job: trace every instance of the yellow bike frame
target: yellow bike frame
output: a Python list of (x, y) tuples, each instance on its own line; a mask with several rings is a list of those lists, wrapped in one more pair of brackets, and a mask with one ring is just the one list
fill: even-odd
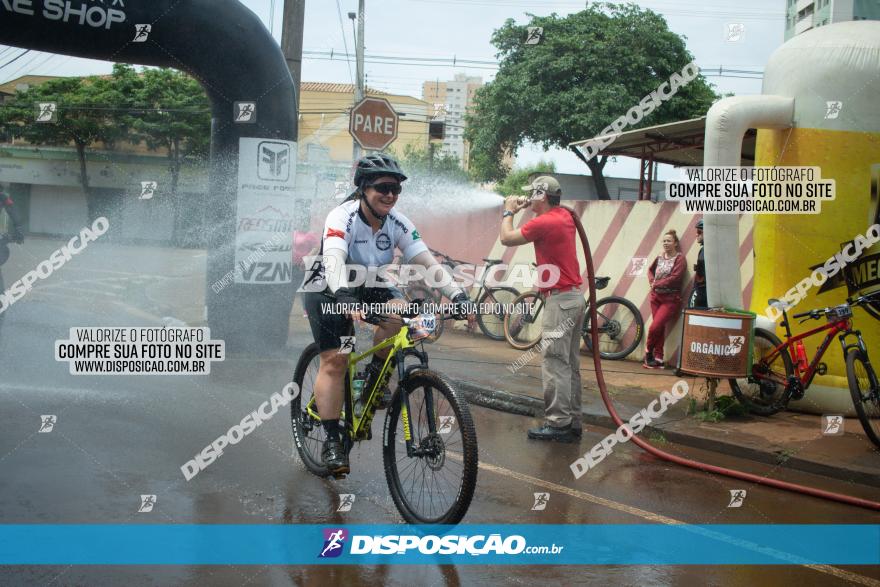
[[(415, 347), (416, 343), (409, 339), (409, 326), (404, 324), (398, 333), (366, 351), (360, 354), (350, 353), (348, 359), (348, 375), (345, 386), (344, 419), (352, 424), (349, 434), (352, 440), (361, 440), (366, 439), (378, 402), (378, 383), (383, 380), (390, 369), (391, 359), (401, 351)], [(365, 408), (361, 415), (357, 416), (353, 410), (354, 399), (352, 393), (354, 380), (357, 370), (357, 364), (376, 353), (389, 347), (391, 349), (378, 375), (373, 383), (373, 388), (362, 393), (361, 400), (364, 404)], [(401, 413), (401, 419), (404, 431), (405, 440), (409, 442), (412, 438), (407, 403), (405, 401)], [(314, 395), (310, 400), (306, 410), (310, 417), (320, 422)], [(348, 413), (352, 417), (349, 421)]]

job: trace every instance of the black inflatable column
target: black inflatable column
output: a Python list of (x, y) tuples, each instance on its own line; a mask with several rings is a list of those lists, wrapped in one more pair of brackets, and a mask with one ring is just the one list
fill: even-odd
[(280, 48), (254, 13), (235, 0), (105, 0), (99, 4), (89, 0), (0, 0), (0, 43), (29, 49), (111, 61), (178, 68), (196, 77), (209, 94), (213, 110), (210, 187), (205, 214), (209, 231), (206, 300), (212, 337), (224, 339), (230, 352), (257, 354), (283, 351), (291, 305), (291, 246), (294, 210), (292, 198), (296, 159), (297, 115), (293, 84)]

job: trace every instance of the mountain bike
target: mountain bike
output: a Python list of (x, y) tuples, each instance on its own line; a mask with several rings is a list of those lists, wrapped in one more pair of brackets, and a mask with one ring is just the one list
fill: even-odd
[[(597, 300), (596, 304), (599, 338), (599, 351), (602, 359), (611, 360), (623, 359), (635, 350), (641, 342), (644, 328), (643, 318), (635, 305), (627, 299), (617, 296), (610, 296)], [(546, 301), (546, 295), (538, 292), (526, 292), (515, 299), (513, 305), (514, 311), (505, 317), (504, 327), (505, 337), (510, 345), (519, 350), (526, 350), (534, 346), (541, 340), (542, 334), (541, 314)], [(588, 303), (581, 335), (588, 350), (592, 353), (592, 339), (590, 331), (590, 308)], [(596, 277), (595, 282), (597, 290), (605, 289), (610, 281), (610, 277)]]
[[(754, 358), (750, 377), (730, 380), (732, 391), (740, 402), (759, 415), (771, 415), (786, 407), (791, 398), (801, 399), (817, 374), (824, 375), (828, 368), (821, 360), (834, 337), (838, 336), (846, 362), (847, 378), (856, 413), (867, 435), (873, 443), (880, 447), (880, 384), (868, 357), (868, 352), (860, 331), (852, 329), (853, 308), (877, 302), (880, 292), (874, 292), (839, 305), (796, 314), (791, 318), (802, 319), (800, 323), (825, 317), (828, 323), (796, 336), (792, 336), (785, 304), (772, 298), (769, 303), (782, 310), (786, 341), (782, 342), (773, 332), (761, 329), (755, 329)], [(802, 341), (823, 331), (828, 332), (810, 361)]]
[[(475, 301), (478, 310), (476, 318), (479, 327), (483, 334), (494, 340), (504, 340), (503, 322), (507, 309), (520, 292), (514, 288), (507, 286), (487, 286), (484, 279), (480, 279), (477, 292), (471, 299)], [(406, 287), (404, 294), (411, 300), (420, 299), (439, 304), (443, 296), (438, 290), (423, 283), (416, 283)], [(433, 249), (429, 249), (441, 263), (447, 266), (451, 273), (457, 266), (467, 264), (466, 262), (454, 259), (443, 253)], [(483, 259), (489, 270), (494, 266), (504, 262), (499, 259)], [(429, 342), (433, 342), (442, 332), (442, 328)]]
[[(383, 389), (391, 374), (391, 360), (396, 357), (399, 381), (386, 412), (382, 447), (385, 476), (395, 505), (404, 519), (412, 524), (456, 524), (463, 518), (471, 502), (476, 484), (478, 459), (476, 431), (466, 401), (437, 372), (430, 369), (422, 341), (437, 324), (434, 314), (419, 314), (411, 317), (373, 316), (368, 320), (373, 323), (380, 321), (403, 322), (400, 331), (394, 336), (360, 354), (351, 351), (348, 357), (348, 370), (344, 385), (343, 427), (342, 442), (348, 454), (356, 442), (371, 439), (371, 423), (382, 399)], [(291, 403), (292, 430), (296, 448), (307, 470), (320, 477), (331, 476), (322, 461), (321, 450), (325, 436), (315, 402), (314, 385), (320, 363), (319, 348), (313, 342), (302, 352), (293, 377), (300, 390)], [(382, 349), (391, 349), (380, 372), (357, 393), (356, 381), (363, 381), (357, 365)], [(417, 360), (407, 366), (406, 359)]]

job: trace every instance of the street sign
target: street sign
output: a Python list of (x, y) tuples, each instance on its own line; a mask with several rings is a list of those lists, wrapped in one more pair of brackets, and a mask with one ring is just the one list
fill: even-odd
[(398, 137), (398, 129), (399, 117), (387, 100), (380, 98), (369, 97), (364, 99), (353, 108), (351, 113), (349, 130), (355, 141), (365, 149), (379, 151), (384, 149)]

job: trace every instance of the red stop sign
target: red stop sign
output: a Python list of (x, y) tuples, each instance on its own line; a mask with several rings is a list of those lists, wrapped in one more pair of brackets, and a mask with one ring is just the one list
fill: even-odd
[(365, 149), (372, 150), (383, 150), (397, 138), (399, 117), (387, 100), (380, 98), (369, 97), (364, 99), (353, 108), (351, 113), (349, 130), (354, 139)]

